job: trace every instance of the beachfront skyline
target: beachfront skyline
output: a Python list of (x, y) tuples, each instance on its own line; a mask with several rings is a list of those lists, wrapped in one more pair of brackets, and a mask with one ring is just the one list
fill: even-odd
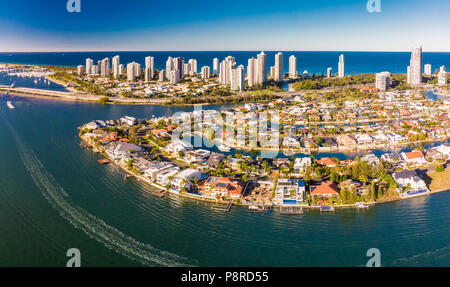
[(231, 0), (227, 6), (236, 8), (227, 9), (215, 3), (203, 1), (196, 1), (197, 5), (180, 1), (165, 3), (138, 0), (124, 4), (118, 1), (81, 1), (81, 13), (67, 13), (65, 0), (61, 0), (56, 4), (51, 0), (31, 1), (7, 1), (0, 3), (0, 51), (6, 52), (53, 51), (201, 51), (209, 50), (222, 51), (228, 50), (233, 51), (281, 50), (286, 51), (407, 51), (422, 43), (427, 51), (450, 51), (450, 39), (445, 37), (446, 28), (450, 26), (450, 2), (445, 0), (436, 0), (432, 3), (418, 0), (403, 0), (381, 1), (382, 13), (369, 13), (366, 8), (367, 0), (348, 0), (338, 1), (326, 0), (312, 4), (305, 1), (284, 1), (282, 5), (274, 6), (273, 2), (257, 1), (241, 1)]

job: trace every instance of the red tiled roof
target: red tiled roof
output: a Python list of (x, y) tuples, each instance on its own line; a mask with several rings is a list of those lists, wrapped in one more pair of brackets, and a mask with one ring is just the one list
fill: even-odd
[(332, 182), (333, 181), (330, 181), (326, 182), (322, 182), (322, 184), (318, 186), (311, 186), (310, 189), (310, 194), (313, 195), (319, 195), (326, 196), (339, 195), (339, 192), (338, 194), (336, 183)]

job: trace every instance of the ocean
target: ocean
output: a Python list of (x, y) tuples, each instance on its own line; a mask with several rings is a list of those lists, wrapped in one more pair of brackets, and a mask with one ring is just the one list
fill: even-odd
[[(106, 57), (111, 58), (116, 55), (120, 55), (120, 61), (124, 64), (135, 61), (144, 65), (144, 60), (146, 56), (153, 56), (155, 59), (155, 69), (165, 69), (166, 60), (169, 56), (176, 57), (184, 57), (186, 61), (189, 59), (198, 59), (198, 73), (202, 66), (210, 66), (212, 72), (213, 59), (216, 57), (221, 61), (227, 56), (231, 56), (235, 57), (237, 65), (242, 64), (247, 69), (248, 59), (257, 55), (261, 51), (203, 51), (199, 52), (189, 51), (178, 51), (174, 52), (162, 51), (149, 51), (147, 52), (86, 52), (12, 53), (0, 53), (0, 63), (9, 63), (43, 65), (68, 66), (75, 67), (79, 65), (85, 65), (86, 58), (92, 58), (95, 62)], [(312, 74), (326, 74), (328, 66), (333, 69), (333, 73), (337, 73), (338, 68), (338, 58), (340, 54), (344, 54), (345, 60), (345, 70), (347, 75), (356, 74), (375, 73), (383, 71), (388, 71), (392, 73), (406, 73), (406, 68), (409, 64), (411, 52), (338, 52), (340, 51), (320, 52), (282, 51), (284, 55), (283, 64), (284, 73), (289, 73), (289, 56), (294, 54), (297, 58), (297, 69), (300, 75), (305, 70)], [(432, 64), (432, 71), (434, 71), (443, 65), (450, 68), (450, 52), (423, 52), (423, 64)], [(278, 51), (265, 51), (269, 67), (273, 65), (275, 61), (274, 56)]]

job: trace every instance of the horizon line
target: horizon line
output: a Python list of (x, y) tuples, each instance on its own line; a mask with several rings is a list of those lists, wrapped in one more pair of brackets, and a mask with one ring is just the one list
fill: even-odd
[[(116, 53), (125, 52), (257, 52), (261, 51), (270, 52), (387, 52), (398, 53), (411, 52), (411, 50), (271, 50), (273, 49), (267, 50), (211, 50), (174, 50), (168, 49), (170, 50), (46, 50), (24, 51), (0, 51), (0, 53), (76, 53), (99, 52), (118, 52)], [(431, 50), (427, 51), (422, 50), (423, 53), (450, 53), (450, 51), (435, 50)]]

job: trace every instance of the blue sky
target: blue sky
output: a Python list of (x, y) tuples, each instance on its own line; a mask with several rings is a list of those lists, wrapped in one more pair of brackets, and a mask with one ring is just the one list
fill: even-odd
[(412, 46), (422, 45), (425, 51), (450, 51), (450, 0), (381, 0), (382, 13), (369, 13), (366, 9), (367, 0), (340, 0), (296, 1), (234, 0), (217, 1), (211, 0), (170, 1), (152, 0), (81, 0), (82, 13), (68, 13), (66, 9), (67, 0), (0, 0), (0, 51), (80, 51), (189, 50), (231, 50), (364, 51), (408, 51)]

